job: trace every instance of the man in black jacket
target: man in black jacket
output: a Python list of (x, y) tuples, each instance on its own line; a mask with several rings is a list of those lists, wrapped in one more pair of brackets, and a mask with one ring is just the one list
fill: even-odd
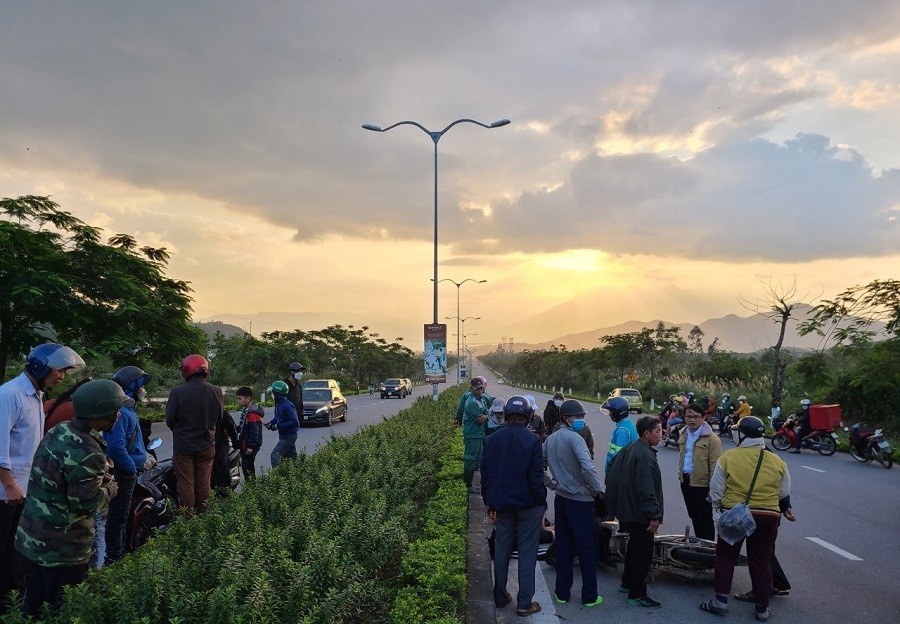
[(608, 509), (618, 518), (622, 527), (629, 535), (620, 591), (628, 590), (628, 605), (657, 608), (662, 605), (648, 596), (645, 581), (651, 567), (655, 535), (663, 519), (663, 496), (660, 471), (655, 450), (662, 436), (662, 426), (657, 417), (643, 416), (636, 424), (638, 440), (630, 444), (613, 457), (606, 477)]
[(288, 386), (289, 391), (287, 397), (290, 402), (295, 406), (299, 420), (303, 421), (303, 409), (302, 386), (301, 380), (306, 369), (306, 367), (296, 361), (289, 364), (289, 375), (283, 380)]
[(560, 407), (564, 401), (564, 395), (560, 392), (556, 392), (545, 408), (543, 414), (543, 418), (546, 430), (548, 435), (554, 432), (561, 420), (560, 411)]
[(494, 601), (498, 608), (505, 607), (512, 599), (506, 588), (509, 562), (517, 534), (518, 538), (518, 574), (517, 615), (524, 616), (541, 611), (539, 603), (532, 601), (535, 590), (535, 568), (542, 520), (546, 507), (546, 488), (543, 482), (543, 461), (540, 439), (526, 428), (526, 424), (534, 413), (526, 398), (514, 395), (506, 402), (504, 412), (508, 425), (486, 438), (481, 468), (481, 487), (486, 510), (496, 522), (496, 537), (494, 557)]

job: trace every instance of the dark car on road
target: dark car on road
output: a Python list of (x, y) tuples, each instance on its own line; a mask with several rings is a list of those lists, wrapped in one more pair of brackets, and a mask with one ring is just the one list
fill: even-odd
[(338, 420), (347, 422), (348, 405), (346, 399), (338, 389), (332, 388), (303, 389), (303, 413), (300, 419), (300, 426), (319, 424), (324, 424), (331, 426), (334, 421)]
[(410, 391), (404, 380), (399, 378), (392, 378), (384, 381), (381, 385), (380, 395), (382, 399), (388, 398), (394, 396), (403, 399), (410, 393)]

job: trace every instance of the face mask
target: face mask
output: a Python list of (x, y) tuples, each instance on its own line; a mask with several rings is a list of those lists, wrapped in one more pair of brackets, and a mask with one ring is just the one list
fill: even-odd
[(136, 397), (138, 401), (142, 401), (146, 399), (147, 393), (147, 391), (143, 388), (141, 388), (138, 392)]
[(293, 375), (293, 377), (297, 380), (301, 380), (303, 376), (303, 373), (301, 372), (295, 372)]
[(574, 419), (572, 423), (572, 429), (576, 432), (580, 432), (585, 427), (585, 423), (584, 419)]
[(553, 402), (556, 407), (561, 407), (563, 401), (559, 400), (554, 400)]

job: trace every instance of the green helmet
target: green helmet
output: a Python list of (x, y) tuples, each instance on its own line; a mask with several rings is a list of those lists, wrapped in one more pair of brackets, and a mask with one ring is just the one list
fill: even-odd
[(278, 380), (272, 383), (268, 390), (276, 394), (287, 395), (289, 391), (287, 384), (283, 381)]
[(94, 419), (115, 418), (120, 407), (133, 407), (135, 403), (133, 399), (126, 396), (120, 386), (113, 380), (92, 380), (79, 387), (72, 396), (73, 409), (75, 416), (84, 419)]

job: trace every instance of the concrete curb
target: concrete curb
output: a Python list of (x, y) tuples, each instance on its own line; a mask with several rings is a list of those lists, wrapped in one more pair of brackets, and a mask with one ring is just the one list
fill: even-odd
[[(496, 608), (494, 604), (491, 559), (487, 541), (484, 537), (489, 534), (489, 521), (485, 512), (480, 494), (470, 494), (468, 501), (467, 566), (467, 597), (466, 624), (495, 624), (497, 620)], [(480, 485), (480, 474), (476, 473), (473, 484)]]

